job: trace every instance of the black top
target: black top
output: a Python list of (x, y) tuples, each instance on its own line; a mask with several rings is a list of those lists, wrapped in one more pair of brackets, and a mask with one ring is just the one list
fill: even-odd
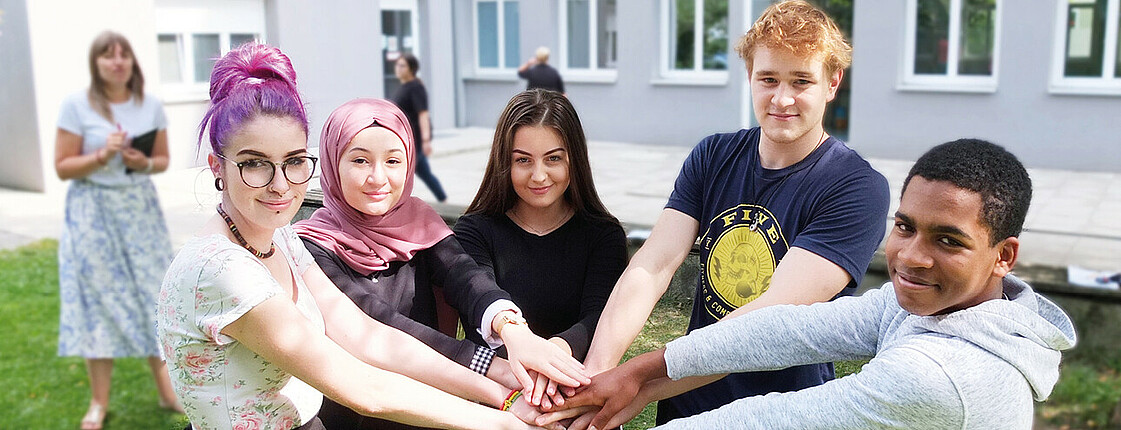
[(448, 303), (460, 313), (466, 331), (475, 331), (486, 308), (497, 299), (511, 299), (509, 294), (497, 288), (490, 273), (480, 268), (464, 250), (454, 236), (449, 236), (431, 247), (420, 251), (408, 262), (390, 262), (388, 269), (363, 276), (349, 267), (333, 252), (306, 238), (301, 239), (325, 274), (353, 301), (367, 314), (379, 321), (408, 333), (449, 358), (465, 366), (469, 365), (475, 349), (474, 343), (449, 337), (438, 331), (436, 305), (433, 287), (441, 286)]
[(518, 76), (528, 80), (526, 91), (527, 90), (539, 88), (565, 93), (563, 81), (558, 71), (547, 64), (540, 63), (523, 71), (518, 71)]
[[(542, 237), (525, 231), (505, 215), (468, 214), (460, 217), (455, 226), (455, 232), (464, 249), (485, 269), (492, 272), (500, 287), (508, 292), (523, 312), (532, 331), (545, 338), (560, 336), (571, 346), (575, 358), (582, 361), (586, 355), (600, 315), (616, 282), (627, 265), (625, 235), (619, 223), (591, 218), (578, 214), (554, 231)], [(480, 342), (480, 335), (473, 331), (467, 333), (468, 338)]]
[(419, 79), (414, 79), (401, 85), (396, 91), (393, 96), (392, 101), (400, 108), (407, 118), (411, 126), (414, 140), (419, 148), (422, 140), (422, 136), (420, 132), (419, 113), (428, 110), (428, 99), (426, 89)]
[[(482, 270), (464, 250), (454, 236), (449, 236), (430, 248), (419, 251), (407, 262), (391, 262), (387, 269), (364, 276), (350, 268), (333, 252), (306, 238), (301, 238), (317, 263), (334, 284), (367, 314), (379, 321), (409, 334), (450, 359), (469, 367), (477, 345), (468, 340), (457, 340), (438, 331), (436, 305), (433, 287), (441, 285), (447, 302), (458, 311), (466, 332), (475, 332), (486, 308), (497, 299), (511, 299), (510, 295), (496, 287), (492, 276), (487, 270)], [(410, 429), (415, 427), (360, 415), (326, 398), (319, 416), (329, 428), (380, 429)], [(479, 345), (485, 345), (480, 336)]]

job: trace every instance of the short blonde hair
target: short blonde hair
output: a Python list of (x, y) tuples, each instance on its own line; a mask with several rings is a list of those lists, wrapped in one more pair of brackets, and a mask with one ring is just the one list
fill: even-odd
[(745, 35), (738, 42), (735, 49), (751, 71), (755, 50), (760, 46), (782, 49), (799, 56), (824, 55), (823, 61), (826, 74), (831, 75), (839, 70), (845, 69), (851, 64), (852, 48), (836, 24), (826, 13), (803, 0), (788, 0), (769, 6)]
[(535, 53), (535, 56), (538, 62), (547, 62), (550, 55), (550, 51), (548, 47), (542, 46), (538, 48)]

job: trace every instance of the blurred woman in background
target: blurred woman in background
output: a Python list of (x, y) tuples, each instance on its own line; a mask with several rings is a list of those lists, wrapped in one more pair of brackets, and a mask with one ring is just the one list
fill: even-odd
[[(55, 153), (55, 168), (60, 179), (71, 180), (66, 200), (66, 222), (59, 241), (60, 318), (58, 355), (85, 357), (92, 396), (80, 428), (90, 430), (101, 429), (108, 409), (113, 361), (117, 357), (146, 357), (157, 386), (160, 407), (181, 411), (169, 381), (166, 367), (159, 354), (154, 322), (155, 296), (172, 254), (168, 231), (150, 175), (166, 170), (168, 163), (167, 119), (160, 101), (144, 94), (144, 77), (127, 38), (107, 30), (96, 37), (89, 50), (90, 85), (87, 90), (67, 97), (60, 110)], [(130, 146), (133, 137), (147, 134), (155, 139), (149, 154)]]

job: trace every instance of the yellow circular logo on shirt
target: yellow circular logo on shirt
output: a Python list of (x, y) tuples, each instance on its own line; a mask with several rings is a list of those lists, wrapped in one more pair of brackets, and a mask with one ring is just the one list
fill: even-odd
[(724, 232), (718, 239), (708, 258), (707, 266), (711, 285), (717, 294), (733, 308), (737, 308), (757, 298), (768, 287), (776, 265), (771, 250), (763, 236), (761, 229), (751, 230), (749, 226), (739, 225)]
[(773, 215), (764, 208), (754, 205), (743, 204), (725, 211), (710, 221), (708, 229), (702, 237), (701, 299), (707, 312), (718, 320), (743, 305), (757, 298), (769, 288), (771, 278), (778, 263), (776, 256), (776, 246), (784, 250), (787, 244)]

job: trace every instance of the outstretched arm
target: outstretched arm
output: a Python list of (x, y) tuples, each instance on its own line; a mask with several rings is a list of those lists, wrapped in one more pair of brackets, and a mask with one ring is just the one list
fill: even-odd
[[(813, 387), (793, 392), (770, 394), (739, 399), (718, 409), (690, 417), (672, 421), (659, 428), (672, 429), (712, 428), (720, 423), (734, 422), (749, 428), (822, 428), (845, 429), (894, 428), (962, 428), (965, 423), (965, 412), (980, 405), (965, 406), (960, 385), (963, 381), (952, 378), (941, 365), (928, 354), (914, 348), (897, 348), (887, 350), (863, 366), (860, 372)], [(1025, 409), (1009, 406), (1016, 403), (1016, 395), (1008, 391), (1008, 395), (993, 395), (991, 414), (974, 414), (981, 422), (971, 419), (969, 425), (981, 428), (1031, 428), (1030, 398), (1024, 395)], [(994, 386), (1005, 385), (1004, 372), (986, 376)], [(1027, 410), (1027, 414), (1017, 414), (1016, 410)], [(1016, 389), (1027, 389), (1013, 384)], [(1022, 375), (1012, 375), (1022, 380)]]
[(802, 248), (794, 247), (789, 249), (776, 268), (767, 290), (758, 297), (725, 316), (722, 319), (735, 318), (757, 309), (780, 304), (809, 304), (828, 301), (838, 294), (852, 280), (847, 272), (835, 263)]
[(645, 323), (658, 300), (665, 292), (673, 275), (688, 254), (697, 237), (699, 222), (690, 216), (673, 209), (664, 209), (649, 238), (633, 257), (616, 284), (599, 319), (585, 363), (590, 373), (597, 373), (616, 366)]
[[(262, 302), (223, 329), (223, 333), (232, 337), (280, 368), (311, 385), (327, 396), (364, 415), (376, 416), (417, 426), (460, 428), (525, 428), (529, 427), (513, 416), (456, 397), (406, 377), (363, 363), (313, 327), (286, 295), (277, 295)], [(306, 351), (317, 351), (313, 355)], [(441, 407), (431, 407), (435, 403)]]
[(400, 313), (397, 307), (387, 302), (372, 282), (358, 275), (341, 261), (337, 255), (309, 239), (302, 239), (303, 243), (318, 265), (337, 288), (345, 294), (364, 312), (379, 321), (409, 334), (450, 359), (466, 367), (470, 366), (478, 348), (474, 343), (467, 340), (457, 340)]
[(876, 354), (881, 321), (894, 297), (889, 291), (873, 290), (860, 297), (845, 297), (832, 302), (805, 306), (779, 306), (762, 309), (739, 318), (727, 319), (692, 332), (667, 344), (666, 348), (642, 355), (594, 378), (592, 384), (564, 404), (564, 409), (587, 405), (604, 406), (593, 422), (598, 428), (616, 422), (611, 417), (635, 403), (642, 403), (662, 399), (714, 381), (729, 372), (772, 370), (803, 364), (870, 357)]

